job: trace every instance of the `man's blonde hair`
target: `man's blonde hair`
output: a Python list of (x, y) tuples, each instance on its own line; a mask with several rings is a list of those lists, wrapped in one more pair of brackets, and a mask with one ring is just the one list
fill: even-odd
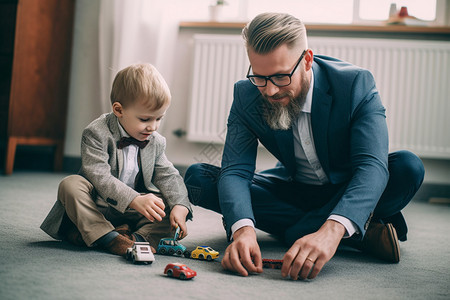
[(298, 47), (303, 50), (308, 48), (307, 41), (306, 28), (300, 20), (288, 14), (280, 13), (263, 13), (258, 15), (249, 23), (245, 26), (242, 32), (242, 35), (248, 51), (250, 49), (259, 54), (267, 54), (284, 44), (286, 44), (290, 50), (297, 46)]
[(133, 103), (137, 100), (144, 101), (144, 105), (146, 105), (153, 110), (157, 110), (164, 106), (165, 104), (170, 103), (171, 97), (170, 91), (166, 82), (162, 76), (153, 65), (144, 63), (140, 64), (134, 64), (125, 68), (117, 73), (113, 82), (111, 93), (110, 95), (111, 103), (118, 102), (124, 107)]

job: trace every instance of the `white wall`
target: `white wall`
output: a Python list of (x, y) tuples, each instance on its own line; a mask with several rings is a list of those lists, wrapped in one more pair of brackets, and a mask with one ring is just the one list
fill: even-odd
[[(70, 84), (68, 113), (65, 150), (65, 156), (72, 157), (80, 157), (81, 131), (94, 119), (101, 114), (100, 105), (96, 104), (99, 99), (98, 49), (98, 12), (99, 6), (98, 1), (84, 0), (76, 0), (76, 6), (72, 66)], [(167, 139), (167, 156), (174, 164), (187, 166), (200, 161), (212, 163), (203, 152), (209, 144), (187, 142), (185, 137), (176, 137), (172, 132), (178, 129), (186, 130), (188, 117), (189, 105), (192, 42), (191, 38), (194, 33), (212, 33), (205, 29), (180, 29), (175, 58), (175, 68), (172, 82), (168, 82), (171, 89), (173, 99), (172, 104), (162, 125), (160, 131)], [(424, 159), (426, 170), (426, 181), (436, 183), (450, 183), (450, 160), (440, 160)], [(260, 149), (258, 156), (257, 169), (264, 169), (273, 166), (276, 161), (265, 149)], [(238, 34), (240, 30), (232, 29), (216, 30), (215, 33), (231, 34), (230, 33)], [(222, 146), (214, 145), (219, 153)]]
[[(165, 119), (161, 132), (167, 138), (167, 153), (168, 157), (174, 164), (183, 165), (190, 165), (200, 161), (209, 163), (213, 163), (210, 158), (221, 157), (222, 145), (213, 145), (214, 148), (209, 148), (212, 144), (204, 143), (196, 143), (188, 142), (185, 136), (180, 138), (174, 135), (172, 132), (178, 129), (187, 130), (189, 104), (190, 86), (192, 70), (192, 52), (193, 48), (192, 41), (192, 34), (202, 32), (209, 32), (206, 30), (186, 30), (182, 29), (179, 33), (175, 63), (176, 69), (173, 76), (173, 82), (169, 83), (171, 87), (173, 101)], [(257, 169), (263, 169), (275, 166), (276, 160), (264, 149), (260, 149), (257, 164)], [(221, 33), (225, 34), (236, 33), (236, 30), (222, 30)], [(210, 149), (217, 149), (220, 153), (216, 156), (211, 153)], [(208, 150), (209, 155), (204, 155), (204, 150)], [(232, 89), (233, 85), (228, 88)]]
[(100, 94), (99, 88), (100, 84), (98, 70), (98, 21), (99, 1), (77, 0), (75, 6), (75, 11), (74, 32), (72, 53), (71, 72), (69, 90), (69, 97), (66, 134), (65, 149), (65, 156), (76, 157), (80, 156), (81, 133), (86, 126), (94, 119), (101, 114), (100, 105), (94, 103), (99, 100)]
[[(81, 132), (88, 124), (102, 113), (100, 106), (96, 103), (100, 98), (99, 88), (100, 84), (98, 70), (98, 19), (99, 5), (98, 1), (82, 0), (77, 0), (76, 4), (73, 47), (67, 124), (65, 148), (65, 156), (72, 157), (80, 157)], [(171, 133), (179, 128), (186, 130), (187, 118), (189, 86), (190, 82), (191, 58), (190, 38), (193, 32), (180, 33), (175, 60), (175, 70), (172, 82), (168, 82), (171, 89), (173, 101), (159, 131), (167, 138), (167, 156), (174, 164), (186, 166), (201, 161), (210, 163), (201, 152), (209, 145), (186, 142), (185, 137), (179, 138)], [(261, 153), (258, 157), (258, 169), (272, 167), (276, 161), (262, 148)]]

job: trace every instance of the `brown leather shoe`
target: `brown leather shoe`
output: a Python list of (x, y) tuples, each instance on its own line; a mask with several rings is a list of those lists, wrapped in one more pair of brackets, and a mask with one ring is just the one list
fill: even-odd
[(115, 231), (131, 240), (133, 240), (132, 233), (130, 228), (128, 224), (122, 224), (114, 229), (114, 231)]
[(71, 226), (69, 226), (65, 231), (63, 240), (65, 240), (69, 242), (74, 245), (81, 247), (87, 247), (87, 246), (83, 239), (81, 234), (75, 225)]
[(389, 223), (385, 224), (371, 222), (366, 232), (362, 242), (362, 248), (361, 250), (387, 262), (396, 263), (400, 262), (400, 249), (396, 231), (393, 225)]
[(134, 242), (126, 237), (120, 234), (110, 242), (106, 247), (107, 250), (111, 253), (116, 255), (125, 256), (128, 248), (132, 248), (134, 244)]

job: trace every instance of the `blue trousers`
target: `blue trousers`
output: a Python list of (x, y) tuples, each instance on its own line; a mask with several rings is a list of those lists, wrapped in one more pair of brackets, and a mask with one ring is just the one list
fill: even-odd
[[(253, 211), (257, 228), (277, 236), (290, 245), (302, 236), (317, 231), (326, 220), (345, 190), (347, 183), (321, 185), (323, 186), (310, 185), (294, 182), (287, 182), (265, 176), (261, 174), (255, 174), (251, 186), (251, 195)], [(408, 151), (397, 151), (389, 154), (388, 161), (389, 181), (373, 213), (372, 221), (388, 223), (392, 223), (396, 229), (400, 240), (406, 241), (407, 227), (401, 211), (410, 201), (422, 184), (424, 176), (424, 169), (422, 161), (415, 155)], [(212, 165), (199, 163), (190, 166), (185, 175), (185, 183), (187, 187), (190, 201), (194, 204), (221, 214), (217, 186), (217, 182), (220, 168)], [(362, 235), (354, 238), (362, 239)]]

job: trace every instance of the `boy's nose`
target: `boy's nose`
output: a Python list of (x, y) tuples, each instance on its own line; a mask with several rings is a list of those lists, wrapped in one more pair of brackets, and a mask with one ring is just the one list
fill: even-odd
[(157, 122), (152, 122), (148, 124), (147, 127), (147, 131), (156, 131), (157, 129)]

